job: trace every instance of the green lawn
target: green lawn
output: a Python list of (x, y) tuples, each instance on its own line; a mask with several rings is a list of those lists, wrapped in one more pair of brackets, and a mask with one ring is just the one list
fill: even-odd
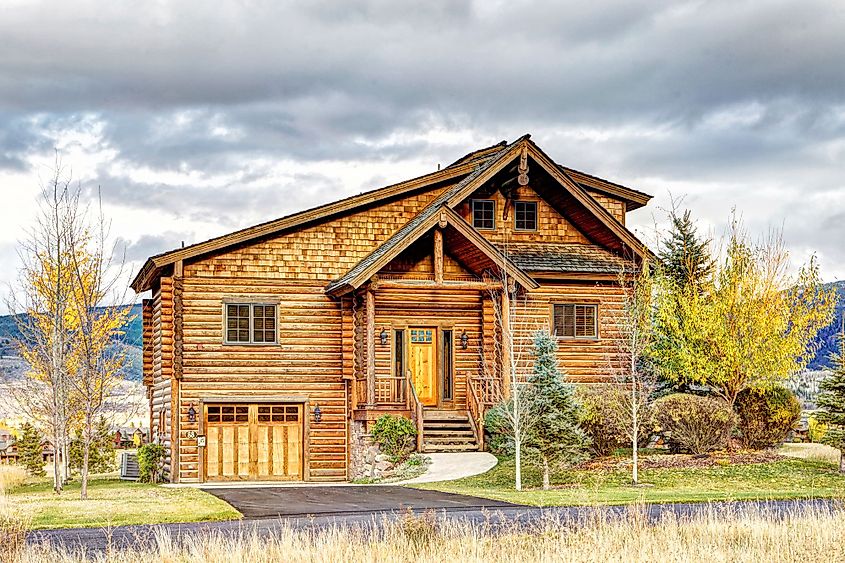
[(669, 502), (689, 502), (725, 500), (813, 498), (845, 497), (845, 476), (838, 473), (836, 467), (828, 462), (796, 459), (783, 459), (766, 463), (743, 465), (727, 465), (703, 468), (665, 468), (640, 470), (640, 487), (630, 486), (630, 469), (585, 469), (562, 471), (552, 477), (553, 490), (543, 491), (539, 472), (528, 468), (523, 469), (523, 492), (518, 492), (513, 489), (514, 461), (503, 458), (497, 466), (485, 474), (456, 481), (425, 484), (417, 487), (471, 495), (536, 506), (615, 504)]
[(80, 527), (101, 527), (131, 524), (147, 524), (227, 520), (240, 518), (240, 513), (226, 503), (211, 495), (200, 490), (191, 488), (171, 488), (119, 480), (115, 478), (95, 478), (89, 484), (89, 499), (83, 502), (79, 497), (79, 483), (78, 478), (60, 495), (53, 494), (51, 484), (45, 480), (12, 488), (7, 494), (7, 500), (22, 511), (25, 518), (29, 518), (33, 529)]

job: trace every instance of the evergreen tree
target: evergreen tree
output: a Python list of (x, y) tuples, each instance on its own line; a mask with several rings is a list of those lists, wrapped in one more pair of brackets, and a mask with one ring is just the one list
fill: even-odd
[(16, 448), (19, 455), (20, 463), (25, 466), (29, 474), (33, 476), (43, 476), (46, 474), (42, 454), (42, 437), (36, 428), (29, 423), (24, 423), (21, 427), (21, 434), (19, 438), (16, 442)]
[(578, 425), (579, 411), (574, 396), (572, 385), (565, 383), (556, 358), (557, 342), (546, 330), (536, 332), (532, 354), (534, 359), (533, 368), (526, 397), (536, 421), (526, 441), (526, 450), (530, 457), (540, 465), (543, 475), (543, 488), (548, 490), (550, 483), (550, 472), (552, 467), (576, 463), (585, 458), (590, 441), (586, 434)]
[(694, 287), (699, 288), (713, 272), (714, 263), (710, 250), (710, 240), (699, 237), (696, 227), (692, 221), (690, 210), (685, 210), (680, 216), (674, 209), (670, 216), (672, 225), (668, 240), (662, 241), (659, 256), (666, 275), (681, 288)]
[(821, 441), (840, 450), (840, 472), (845, 473), (845, 339), (843, 337), (840, 352), (835, 358), (833, 372), (819, 383), (820, 393), (816, 401), (819, 411), (816, 416), (818, 421), (828, 424), (828, 428)]
[[(94, 473), (106, 473), (116, 470), (115, 452), (113, 439), (114, 435), (105, 419), (101, 416), (95, 427), (95, 435), (90, 445), (89, 458), (89, 472)], [(84, 445), (81, 435), (81, 431), (77, 431), (76, 436), (71, 440), (69, 455), (71, 468), (76, 472), (81, 472), (84, 453)]]

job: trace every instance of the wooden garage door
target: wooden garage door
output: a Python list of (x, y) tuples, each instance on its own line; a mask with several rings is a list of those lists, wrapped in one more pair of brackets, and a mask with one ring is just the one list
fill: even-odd
[(210, 404), (205, 407), (206, 439), (205, 456), (205, 478), (209, 481), (232, 480), (303, 480), (303, 461), (302, 404)]

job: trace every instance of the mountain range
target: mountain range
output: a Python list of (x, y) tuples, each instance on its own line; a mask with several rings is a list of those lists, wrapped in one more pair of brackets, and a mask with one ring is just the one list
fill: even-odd
[[(816, 341), (818, 349), (814, 357), (808, 365), (808, 370), (822, 370), (832, 366), (832, 355), (839, 350), (839, 338), (842, 333), (845, 320), (845, 281), (826, 283), (826, 287), (836, 288), (838, 298), (834, 323), (819, 332)], [(142, 379), (141, 368), (142, 325), (140, 304), (129, 305), (131, 309), (130, 321), (123, 327), (123, 333), (116, 340), (115, 345), (125, 347), (125, 351), (130, 359), (127, 369), (127, 379), (138, 381)], [(16, 316), (12, 315), (0, 316), (0, 356), (13, 356), (17, 354), (13, 344), (20, 336)]]

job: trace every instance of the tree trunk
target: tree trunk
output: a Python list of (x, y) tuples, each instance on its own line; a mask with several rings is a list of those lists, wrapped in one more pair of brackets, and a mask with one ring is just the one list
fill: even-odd
[(839, 467), (840, 473), (841, 473), (845, 474), (845, 449), (844, 447), (841, 451), (840, 456), (840, 462)]
[(90, 452), (92, 437), (92, 424), (90, 419), (90, 415), (86, 415), (85, 426), (83, 433), (83, 455), (81, 471), (81, 483), (80, 496), (81, 500), (87, 500)]
[(522, 491), (521, 459), (521, 437), (517, 431), (515, 438), (515, 489), (518, 491)]
[(548, 459), (545, 456), (543, 459), (543, 480), (542, 484), (543, 490), (550, 490), (550, 475)]

